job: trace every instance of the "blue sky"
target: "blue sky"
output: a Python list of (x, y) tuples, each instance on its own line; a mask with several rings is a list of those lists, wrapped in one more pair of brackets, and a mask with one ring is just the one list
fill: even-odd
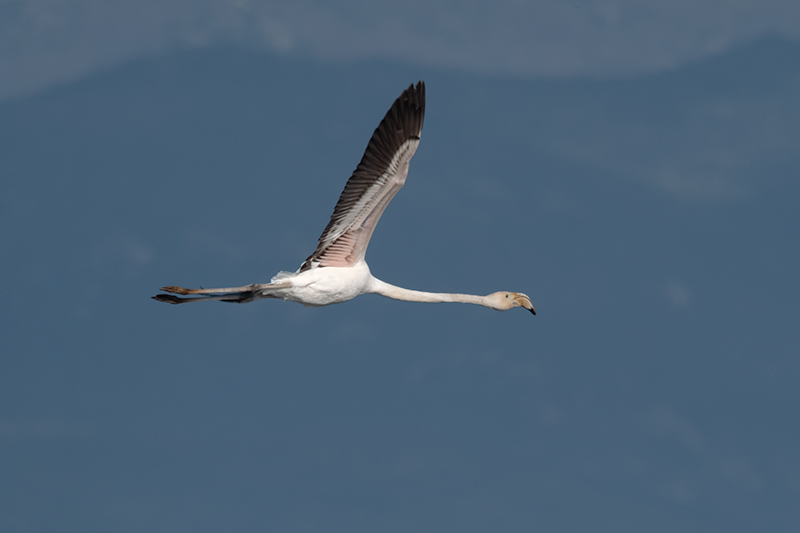
[[(788, 3), (739, 4), (730, 12), (715, 4), (576, 3), (578, 15), (554, 4), (506, 4), (525, 15), (515, 18), (478, 2), (465, 9), (433, 2), (398, 17), (385, 6), (238, 3), (80, 4), (8, 2), (3, 33), (2, 71), (27, 75), (3, 86), (0, 104), (0, 263), (4, 295), (0, 313), (0, 529), (7, 531), (534, 531), (794, 531), (800, 523), (797, 392), (798, 204), (800, 51)], [(513, 289), (530, 294), (539, 313), (495, 312), (475, 306), (413, 304), (369, 296), (318, 310), (278, 301), (173, 307), (149, 300), (161, 285), (224, 286), (266, 281), (279, 270), (295, 270), (310, 253), (374, 128), (402, 89), (421, 78), (427, 82), (426, 126), (406, 184), (384, 214), (366, 257), (374, 274), (387, 282), (420, 290), (479, 293)], [(548, 47), (519, 20), (550, 20)], [(421, 39), (390, 38), (375, 48), (367, 44), (377, 30)], [(581, 40), (590, 19), (599, 33), (594, 48)], [(476, 26), (505, 38), (477, 37)]]

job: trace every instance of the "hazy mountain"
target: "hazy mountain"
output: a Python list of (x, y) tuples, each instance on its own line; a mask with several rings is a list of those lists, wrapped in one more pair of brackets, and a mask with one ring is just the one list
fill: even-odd
[(787, 0), (741, 0), (733, 3), (719, 0), (583, 0), (579, 2), (520, 2), (516, 0), (475, 0), (466, 5), (446, 0), (407, 0), (400, 9), (392, 2), (356, 0), (275, 0), (263, 1), (227, 0), (178, 0), (98, 2), (94, 0), (14, 0), (0, 3), (0, 99), (15, 97), (72, 80), (149, 53), (171, 53), (178, 49), (232, 46), (293, 57), (342, 62), (380, 60), (434, 68), (449, 68), (482, 75), (497, 74), (549, 77), (611, 76), (657, 72), (718, 54), (772, 34), (796, 40), (800, 37), (800, 5)]
[[(0, 271), (4, 280), (0, 385), (0, 529), (11, 531), (302, 531), (793, 531), (798, 525), (798, 446), (798, 250), (800, 45), (768, 39), (701, 64), (659, 75), (607, 81), (524, 81), (384, 64), (326, 65), (219, 48), (141, 59), (48, 92), (0, 104)], [(218, 286), (266, 281), (278, 270), (295, 270), (312, 249), (371, 133), (397, 94), (419, 78), (427, 81), (428, 105), (423, 139), (406, 184), (382, 219), (367, 257), (376, 277), (418, 289), (482, 293), (515, 289), (530, 294), (539, 313), (498, 313), (470, 306), (408, 304), (370, 296), (321, 310), (280, 302), (172, 307), (148, 299), (161, 285)]]

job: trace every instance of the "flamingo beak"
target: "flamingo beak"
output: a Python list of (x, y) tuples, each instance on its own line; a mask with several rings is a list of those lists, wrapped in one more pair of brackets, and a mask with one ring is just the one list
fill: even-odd
[(535, 309), (529, 297), (522, 293), (514, 293), (514, 299), (519, 306), (524, 308), (530, 311), (534, 316), (536, 313)]

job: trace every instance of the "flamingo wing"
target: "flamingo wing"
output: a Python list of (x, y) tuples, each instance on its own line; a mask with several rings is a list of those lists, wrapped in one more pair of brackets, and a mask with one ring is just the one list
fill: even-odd
[(317, 249), (302, 264), (300, 272), (318, 267), (349, 267), (364, 259), (369, 240), (385, 208), (403, 185), (407, 176), (410, 161), (418, 146), (423, 123), (425, 107), (425, 83), (421, 81), (408, 87), (395, 101), (371, 137), (361, 161), (347, 182), (329, 222), (318, 241)]

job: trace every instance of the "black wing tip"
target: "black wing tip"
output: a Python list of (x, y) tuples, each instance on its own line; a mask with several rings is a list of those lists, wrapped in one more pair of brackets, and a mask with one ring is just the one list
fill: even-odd
[(373, 139), (388, 141), (393, 138), (394, 143), (401, 142), (409, 138), (419, 138), (423, 126), (426, 100), (425, 87), (424, 81), (420, 80), (415, 84), (410, 84), (395, 101), (373, 134)]
[(408, 88), (404, 90), (398, 100), (407, 100), (424, 111), (425, 103), (425, 82), (421, 80), (415, 84), (410, 84)]
[(426, 98), (425, 83), (421, 79), (416, 85), (410, 84), (398, 98), (392, 108), (397, 108), (401, 115), (419, 115), (419, 121), (417, 137), (422, 130), (422, 122), (424, 118)]

